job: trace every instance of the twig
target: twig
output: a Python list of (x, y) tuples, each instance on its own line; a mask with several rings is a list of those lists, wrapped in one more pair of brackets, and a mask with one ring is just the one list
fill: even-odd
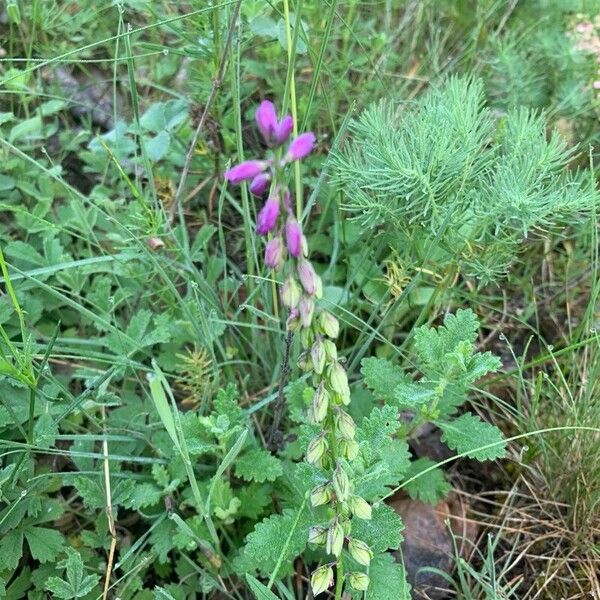
[(179, 203), (189, 172), (193, 155), (201, 133), (207, 119), (209, 110), (221, 85), (227, 62), (227, 57), (232, 41), (236, 23), (241, 6), (242, 0), (238, 0), (233, 10), (226, 40), (218, 70), (213, 82), (211, 90), (187, 153), (184, 165), (169, 216), (171, 224), (179, 207)]
[(293, 332), (288, 330), (285, 342), (284, 359), (281, 370), (279, 383), (278, 396), (274, 409), (274, 413), (273, 420), (267, 441), (269, 449), (273, 452), (280, 448), (281, 442), (279, 428), (285, 406), (285, 400), (284, 389), (287, 376), (290, 370), (289, 365), (290, 350), (293, 337)]

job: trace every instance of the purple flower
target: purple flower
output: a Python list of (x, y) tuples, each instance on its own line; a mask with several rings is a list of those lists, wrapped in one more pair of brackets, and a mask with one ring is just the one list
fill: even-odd
[(286, 157), (287, 162), (299, 160), (310, 154), (313, 149), (316, 140), (315, 136), (311, 131), (297, 136), (290, 144)]
[(299, 257), (302, 251), (302, 231), (300, 226), (296, 219), (292, 217), (289, 217), (286, 224), (286, 231), (285, 229), (287, 246), (291, 256), (296, 258)]
[(273, 103), (265, 99), (259, 106), (256, 111), (255, 117), (258, 128), (264, 138), (268, 142), (271, 140), (278, 125), (276, 109)]
[(257, 219), (256, 232), (260, 235), (265, 235), (275, 228), (279, 214), (280, 205), (278, 197), (273, 197), (268, 199), (259, 213)]
[(268, 145), (280, 146), (287, 140), (293, 128), (293, 120), (291, 116), (287, 115), (278, 122), (276, 109), (273, 103), (265, 99), (258, 107), (255, 115), (258, 128)]
[(301, 260), (297, 267), (298, 276), (303, 287), (307, 294), (314, 295), (317, 287), (316, 281), (317, 277), (312, 264), (306, 260)]
[(270, 174), (263, 172), (254, 177), (249, 187), (251, 193), (258, 197), (262, 197), (267, 190), (271, 178)]
[(231, 184), (238, 184), (245, 180), (252, 179), (264, 171), (267, 165), (266, 161), (250, 160), (239, 164), (225, 172), (224, 176)]
[(278, 235), (267, 243), (265, 250), (265, 265), (269, 268), (277, 270), (282, 266), (285, 259), (285, 248), (282, 237)]
[(277, 123), (273, 136), (277, 145), (281, 145), (286, 142), (293, 129), (293, 118), (289, 115), (285, 115), (281, 121)]

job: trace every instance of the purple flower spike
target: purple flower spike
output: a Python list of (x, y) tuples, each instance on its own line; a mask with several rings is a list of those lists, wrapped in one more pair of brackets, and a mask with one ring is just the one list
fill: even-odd
[(293, 120), (290, 115), (286, 115), (277, 125), (274, 131), (274, 139), (277, 145), (281, 145), (286, 142), (290, 135), (292, 131), (293, 127)]
[(316, 274), (312, 265), (308, 260), (302, 260), (298, 265), (297, 270), (298, 276), (303, 287), (307, 294), (314, 295), (316, 290)]
[(311, 131), (297, 136), (290, 144), (286, 157), (287, 162), (299, 160), (310, 154), (313, 149), (316, 140), (315, 136)]
[(265, 99), (258, 107), (255, 115), (258, 128), (264, 138), (268, 143), (271, 141), (278, 126), (276, 109), (273, 103)]
[(250, 160), (239, 164), (225, 172), (224, 176), (231, 184), (238, 184), (245, 180), (252, 179), (264, 171), (267, 165), (266, 161)]
[(266, 193), (271, 177), (269, 174), (263, 172), (256, 176), (252, 181), (249, 187), (251, 193), (258, 197), (262, 197)]
[(285, 258), (285, 247), (281, 236), (277, 236), (268, 242), (265, 249), (265, 265), (269, 268), (277, 270), (280, 269), (284, 262)]
[(259, 213), (257, 219), (257, 223), (256, 232), (260, 235), (265, 235), (275, 228), (279, 214), (279, 199), (275, 197), (276, 198), (269, 198)]
[(300, 226), (294, 217), (289, 217), (286, 224), (286, 238), (287, 246), (291, 256), (296, 258), (299, 257), (302, 251), (302, 231)]

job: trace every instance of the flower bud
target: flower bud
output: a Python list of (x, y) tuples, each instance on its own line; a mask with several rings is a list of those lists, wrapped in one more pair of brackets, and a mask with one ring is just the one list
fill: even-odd
[(324, 420), (327, 415), (327, 412), (329, 404), (329, 394), (322, 381), (314, 393), (312, 405), (312, 418), (315, 423), (318, 423)]
[(367, 574), (360, 572), (349, 572), (347, 574), (348, 582), (353, 589), (359, 591), (365, 591), (368, 589), (370, 581), (369, 577)]
[(370, 504), (365, 500), (359, 496), (353, 495), (349, 497), (348, 504), (351, 511), (357, 518), (365, 520), (371, 520), (372, 516), (372, 510)]
[(252, 179), (261, 173), (266, 169), (267, 165), (266, 161), (250, 160), (241, 163), (237, 165), (225, 172), (224, 176), (231, 184), (238, 184), (245, 180)]
[(310, 497), (311, 505), (315, 507), (326, 504), (330, 502), (332, 497), (331, 489), (329, 484), (321, 484), (316, 486), (311, 490)]
[(303, 327), (307, 328), (311, 326), (313, 316), (314, 312), (314, 302), (311, 297), (303, 296), (300, 301), (299, 305), (299, 309), (300, 317)]
[(321, 433), (310, 442), (307, 449), (306, 454), (306, 461), (317, 466), (321, 464), (321, 459), (328, 447), (328, 443), (324, 433)]
[(278, 215), (279, 217), (280, 203), (279, 198), (275, 197), (270, 197), (265, 203), (258, 215), (257, 218), (256, 232), (260, 235), (265, 235), (274, 229), (277, 223)]
[(350, 488), (350, 484), (348, 476), (339, 463), (338, 463), (335, 470), (333, 474), (332, 481), (333, 486), (336, 496), (337, 500), (344, 502), (349, 496)]
[(330, 366), (329, 375), (329, 381), (333, 391), (343, 397), (349, 394), (349, 389), (346, 371), (344, 369), (339, 362), (335, 362)]
[(318, 336), (311, 349), (311, 356), (315, 373), (322, 374), (325, 367), (326, 358), (325, 347), (320, 337)]
[(251, 193), (255, 196), (260, 197), (264, 196), (268, 188), (271, 178), (271, 176), (267, 173), (261, 173), (254, 177), (249, 187)]
[(300, 287), (293, 276), (290, 275), (283, 284), (281, 292), (282, 301), (285, 306), (290, 309), (296, 308), (301, 298), (301, 291)]
[(273, 103), (268, 100), (264, 100), (257, 108), (255, 115), (257, 127), (267, 143), (271, 142), (275, 130), (278, 124), (276, 109)]
[(337, 349), (335, 344), (331, 340), (323, 340), (326, 356), (328, 361), (337, 361)]
[(307, 294), (311, 295), (315, 295), (316, 287), (316, 280), (317, 276), (311, 263), (306, 260), (302, 260), (298, 263), (297, 270), (298, 276), (303, 287)]
[(323, 565), (314, 571), (311, 577), (311, 587), (313, 594), (315, 597), (330, 588), (334, 584), (333, 570), (331, 566)]
[(317, 299), (321, 299), (323, 296), (323, 288), (321, 276), (315, 275), (315, 290), (314, 294)]
[(309, 535), (308, 539), (309, 543), (312, 543), (318, 545), (325, 545), (327, 538), (327, 532), (328, 532), (327, 528), (318, 526), (314, 526), (309, 529)]
[(308, 245), (306, 237), (303, 235), (301, 240), (301, 244), (302, 254), (304, 257), (308, 257)]
[(339, 333), (339, 321), (330, 313), (324, 310), (320, 315), (319, 320), (319, 324), (322, 332), (327, 336), (334, 339), (338, 337)]
[(349, 439), (353, 439), (356, 431), (356, 426), (352, 418), (348, 413), (341, 409), (337, 409), (335, 416), (335, 425), (340, 434), (345, 438)]
[(373, 554), (368, 545), (364, 542), (360, 540), (354, 539), (349, 539), (348, 549), (353, 558), (360, 564), (367, 566), (369, 566), (371, 560), (373, 556)]
[(302, 239), (303, 237), (301, 228), (298, 222), (294, 217), (290, 216), (287, 220), (285, 230), (287, 246), (291, 256), (297, 258), (300, 256), (302, 249)]
[(269, 268), (279, 270), (285, 261), (285, 248), (281, 236), (277, 236), (268, 242), (265, 249), (265, 265)]
[(350, 461), (355, 459), (359, 452), (359, 447), (358, 443), (354, 440), (343, 438), (339, 439), (339, 446), (340, 454), (345, 458)]
[(330, 526), (328, 530), (326, 545), (326, 553), (339, 557), (342, 551), (344, 542), (344, 532), (342, 527), (336, 518)]
[(302, 159), (312, 152), (316, 140), (315, 135), (311, 132), (306, 132), (295, 138), (291, 143), (285, 158), (286, 162), (288, 162)]
[(293, 128), (293, 120), (290, 115), (286, 115), (277, 124), (275, 128), (273, 137), (276, 145), (279, 146), (286, 142)]
[(150, 237), (147, 241), (148, 246), (151, 250), (155, 251), (159, 251), (163, 249), (165, 245), (164, 241), (159, 237)]

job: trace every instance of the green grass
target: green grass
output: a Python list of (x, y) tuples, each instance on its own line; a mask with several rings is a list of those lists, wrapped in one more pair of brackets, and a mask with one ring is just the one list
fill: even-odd
[[(360, 359), (376, 354), (414, 372), (413, 339), (418, 325), (438, 323), (444, 313), (470, 306), (482, 321), (479, 346), (502, 356), (503, 370), (471, 391), (474, 408), (514, 439), (506, 462), (487, 468), (479, 493), (499, 488), (524, 533), (501, 527), (448, 577), (463, 598), (556, 597), (571, 590), (585, 595), (594, 584), (600, 474), (595, 466), (598, 449), (598, 263), (596, 195), (571, 219), (518, 238), (518, 254), (484, 283), (473, 276), (481, 230), (467, 250), (448, 234), (448, 223), (410, 229), (402, 212), (394, 225), (382, 218), (368, 234), (348, 209), (356, 174), (341, 187), (335, 157), (365, 140), (350, 122), (381, 98), (399, 108), (398, 129), (431, 87), (438, 89), (449, 75), (480, 77), (483, 99), (500, 137), (508, 110), (516, 106), (545, 112), (543, 124), (569, 132), (569, 144), (581, 144), (568, 166), (580, 165), (593, 188), (597, 113), (597, 99), (590, 87), (598, 69), (592, 56), (576, 53), (566, 31), (575, 27), (577, 11), (592, 16), (600, 9), (591, 2), (569, 11), (537, 1), (524, 5), (496, 1), (244, 1), (233, 24), (237, 2), (58, 2), (7, 2), (7, 22), (0, 24), (4, 55), (0, 57), (0, 265), (2, 269), (0, 304), (0, 586), (9, 598), (47, 598), (49, 577), (73, 586), (69, 573), (78, 562), (66, 549), (77, 549), (92, 587), (81, 597), (162, 598), (251, 597), (245, 580), (236, 576), (238, 552), (258, 521), (296, 506), (288, 534), (265, 581), (281, 597), (304, 597), (313, 552), (290, 568), (287, 557), (307, 519), (292, 500), (301, 483), (269, 463), (274, 479), (242, 478), (236, 468), (248, 452), (265, 448), (281, 374), (285, 325), (274, 278), (262, 265), (262, 242), (253, 234), (258, 205), (245, 188), (226, 187), (222, 175), (227, 166), (262, 153), (253, 125), (254, 105), (268, 97), (294, 114), (299, 131), (314, 130), (319, 152), (295, 166), (289, 182), (325, 285), (323, 305), (335, 312), (343, 326), (338, 343), (356, 393), (357, 419), (371, 407), (360, 379)], [(108, 101), (103, 116), (114, 123), (109, 133), (86, 106), (86, 93), (101, 90)], [(299, 460), (301, 429), (286, 412), (287, 460)], [(294, 342), (288, 401), (293, 412), (303, 403), (292, 391), (300, 345)], [(489, 506), (481, 525), (509, 522), (497, 506)], [(76, 77), (84, 94), (75, 96), (64, 84), (66, 71)], [(393, 202), (406, 206), (405, 190), (395, 191)], [(528, 569), (541, 573), (539, 579), (518, 579)], [(535, 542), (550, 531), (550, 542)], [(555, 563), (561, 577), (550, 577)]]

